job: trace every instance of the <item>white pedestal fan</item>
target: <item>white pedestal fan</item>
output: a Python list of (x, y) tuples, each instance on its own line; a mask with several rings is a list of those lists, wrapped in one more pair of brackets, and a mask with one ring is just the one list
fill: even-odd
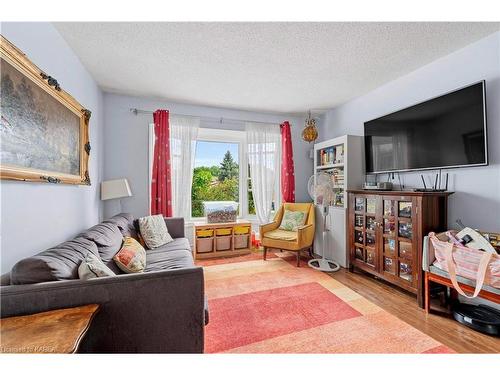
[(316, 173), (316, 176), (311, 176), (308, 182), (308, 193), (315, 202), (315, 204), (321, 207), (322, 217), (322, 254), (320, 259), (313, 259), (308, 262), (309, 266), (314, 269), (326, 272), (334, 272), (339, 270), (340, 266), (337, 262), (325, 258), (325, 254), (328, 228), (327, 227), (327, 220), (330, 205), (334, 202), (335, 194), (332, 180), (330, 175), (324, 172)]

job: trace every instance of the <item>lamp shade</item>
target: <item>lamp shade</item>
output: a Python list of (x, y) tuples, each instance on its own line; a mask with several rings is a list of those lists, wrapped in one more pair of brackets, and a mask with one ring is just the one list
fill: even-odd
[(105, 200), (114, 199), (133, 196), (131, 191), (127, 179), (117, 179), (115, 180), (102, 181), (101, 186), (101, 200)]

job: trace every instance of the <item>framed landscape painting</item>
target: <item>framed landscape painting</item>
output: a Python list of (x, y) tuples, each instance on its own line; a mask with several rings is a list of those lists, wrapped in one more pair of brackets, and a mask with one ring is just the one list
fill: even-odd
[(90, 185), (88, 165), (90, 150), (88, 129), (91, 112), (80, 105), (76, 100), (62, 89), (56, 79), (43, 72), (18, 49), (1, 35), (0, 70), (1, 76), (0, 107), (0, 178), (13, 180)]

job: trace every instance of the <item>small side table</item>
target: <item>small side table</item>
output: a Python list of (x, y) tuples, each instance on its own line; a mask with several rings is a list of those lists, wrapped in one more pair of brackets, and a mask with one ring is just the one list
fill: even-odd
[(75, 353), (78, 349), (79, 344), (90, 326), (92, 320), (100, 306), (96, 304), (91, 304), (72, 308), (58, 309), (29, 315), (4, 318), (0, 320), (0, 332), (1, 338), (0, 349), (0, 353)]

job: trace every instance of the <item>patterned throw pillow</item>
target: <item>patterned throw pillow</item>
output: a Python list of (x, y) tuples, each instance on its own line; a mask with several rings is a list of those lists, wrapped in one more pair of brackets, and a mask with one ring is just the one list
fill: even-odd
[(134, 238), (130, 237), (124, 237), (124, 241), (122, 247), (118, 252), (113, 258), (113, 259), (119, 268), (126, 273), (134, 273), (143, 272), (146, 265), (146, 253), (143, 247)]
[(307, 213), (302, 211), (295, 211), (285, 210), (279, 229), (291, 231), (297, 231), (297, 228), (304, 225), (306, 219)]
[(115, 273), (104, 264), (101, 259), (94, 254), (89, 252), (86, 256), (82, 261), (78, 269), (78, 274), (80, 279), (85, 280), (101, 277), (111, 276), (115, 276)]
[(173, 241), (172, 237), (169, 233), (162, 215), (154, 215), (140, 218), (139, 221), (140, 233), (146, 244), (149, 249), (153, 249)]

